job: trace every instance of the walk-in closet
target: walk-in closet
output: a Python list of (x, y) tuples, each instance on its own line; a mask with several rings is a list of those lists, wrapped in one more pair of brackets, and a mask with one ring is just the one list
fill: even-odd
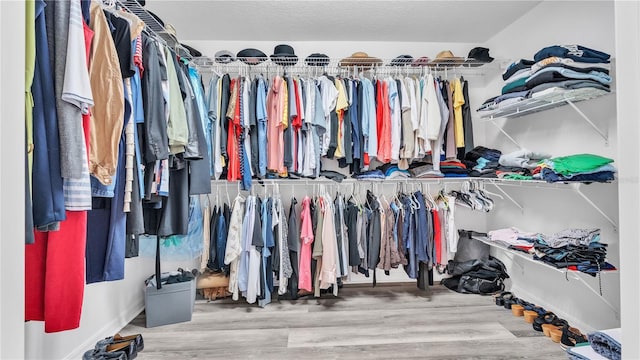
[(29, 0), (0, 2), (0, 154), (5, 165), (0, 172), (1, 221), (0, 230), (0, 359), (292, 359), (296, 358), (545, 359), (640, 359), (639, 256), (640, 176), (637, 115), (640, 111), (640, 3), (631, 1), (287, 1)]

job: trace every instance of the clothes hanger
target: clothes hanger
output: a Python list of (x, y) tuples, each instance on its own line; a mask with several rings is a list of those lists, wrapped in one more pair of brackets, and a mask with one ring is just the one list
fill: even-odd
[(115, 9), (116, 5), (116, 1), (114, 0), (102, 0), (102, 5), (103, 9)]

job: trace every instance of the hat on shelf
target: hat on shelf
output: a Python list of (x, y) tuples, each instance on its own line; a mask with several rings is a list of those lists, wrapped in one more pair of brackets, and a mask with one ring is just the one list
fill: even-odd
[(232, 62), (236, 60), (234, 56), (230, 51), (226, 50), (221, 50), (217, 52), (216, 52), (214, 56), (216, 62), (220, 63), (225, 64)]
[(429, 64), (431, 66), (445, 65), (446, 66), (458, 66), (464, 63), (464, 58), (460, 57), (456, 57), (450, 50), (446, 50), (439, 52), (436, 56), (436, 58), (432, 60)]
[(256, 65), (261, 63), (268, 59), (267, 55), (263, 52), (257, 49), (252, 48), (248, 48), (242, 50), (237, 53), (236, 58), (246, 64), (251, 65)]
[(271, 60), (278, 65), (287, 66), (295, 65), (298, 61), (298, 57), (295, 54), (294, 50), (291, 46), (284, 44), (280, 44), (282, 45), (277, 45), (274, 49), (274, 53), (271, 57)]
[(309, 66), (326, 66), (330, 63), (330, 59), (326, 54), (318, 53), (314, 53), (310, 55), (305, 59), (305, 63)]
[(382, 60), (378, 58), (369, 56), (366, 52), (357, 52), (348, 57), (343, 59), (339, 61), (339, 66), (343, 67), (352, 66), (356, 66), (371, 67), (375, 65), (382, 65)]
[(179, 36), (178, 35), (176, 31), (176, 27), (171, 24), (165, 24), (164, 28), (166, 33), (173, 35), (175, 37)]
[(401, 55), (391, 60), (390, 65), (393, 66), (405, 66), (409, 64), (413, 61), (413, 57), (410, 55)]
[(417, 67), (420, 66), (426, 66), (430, 63), (431, 59), (428, 57), (423, 57), (425, 56), (421, 57), (420, 57), (412, 61), (411, 66)]
[(482, 47), (476, 47), (471, 49), (467, 57), (465, 64), (471, 67), (476, 67), (481, 66), (485, 63), (490, 63), (495, 59), (489, 55), (489, 49)]
[(190, 54), (193, 57), (201, 57), (202, 55), (202, 53), (198, 50), (190, 46), (183, 43), (179, 44), (186, 49)]

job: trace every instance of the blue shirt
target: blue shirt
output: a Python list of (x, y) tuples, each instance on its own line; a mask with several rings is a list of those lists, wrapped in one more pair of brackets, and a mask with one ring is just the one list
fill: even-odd
[[(208, 110), (206, 107), (200, 75), (196, 69), (189, 67), (189, 79), (196, 98), (197, 103), (201, 120), (202, 128), (204, 133), (207, 146), (208, 154), (210, 160), (212, 157), (212, 152), (211, 154), (212, 146), (212, 141), (211, 137), (212, 125), (208, 116)], [(210, 175), (213, 176), (213, 170), (211, 167), (210, 171)]]
[(264, 177), (266, 175), (267, 167), (267, 124), (268, 118), (267, 120), (266, 102), (267, 90), (265, 82), (263, 78), (259, 78), (256, 92), (256, 114), (258, 129), (258, 160), (259, 162), (258, 167), (260, 176)]

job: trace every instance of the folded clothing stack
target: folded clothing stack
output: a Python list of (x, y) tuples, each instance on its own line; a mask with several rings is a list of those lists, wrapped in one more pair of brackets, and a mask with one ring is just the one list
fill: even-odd
[(459, 161), (454, 159), (450, 159), (440, 163), (441, 172), (443, 173), (445, 177), (468, 177), (469, 171), (466, 166), (466, 165)]
[(554, 45), (542, 49), (534, 55), (534, 60), (522, 59), (509, 65), (502, 75), (505, 84), (501, 91), (501, 95), (486, 100), (477, 111), (494, 112), (502, 108), (529, 98), (540, 98), (545, 100), (566, 97), (568, 91), (583, 94), (586, 98), (595, 93), (610, 92), (610, 86), (612, 79), (609, 74), (610, 70), (610, 55), (606, 53), (579, 45)]
[(606, 262), (607, 244), (600, 243), (600, 229), (568, 229), (549, 236), (544, 236), (534, 243), (534, 259), (541, 261), (557, 268), (567, 268), (585, 273), (594, 276), (600, 271), (605, 270), (615, 270), (614, 266)]
[(600, 271), (615, 270), (614, 266), (606, 262), (607, 244), (600, 243), (600, 229), (583, 229), (571, 228), (549, 235), (536, 232), (526, 232), (514, 227), (493, 230), (488, 232), (487, 240), (495, 242), (514, 250), (532, 254), (534, 260), (540, 261), (557, 268), (565, 268), (569, 270), (578, 271), (594, 276)]
[(376, 169), (381, 170), (384, 175), (386, 179), (402, 178), (406, 178), (410, 177), (410, 174), (408, 170), (402, 170), (397, 166), (399, 165), (395, 164), (388, 163), (380, 166)]
[(533, 245), (536, 240), (543, 236), (541, 233), (526, 232), (514, 227), (499, 229), (488, 232), (488, 239), (495, 242), (502, 244), (510, 248), (527, 252), (533, 249)]
[(568, 358), (572, 360), (595, 360), (600, 359), (617, 360), (621, 360), (621, 328), (614, 328), (612, 329), (598, 331), (588, 334), (588, 339), (589, 341), (587, 345), (571, 348), (567, 350)]
[(489, 149), (482, 147), (476, 147), (465, 155), (464, 161), (468, 168), (472, 169), (468, 175), (472, 177), (493, 178), (500, 178), (524, 180), (531, 180), (532, 176), (531, 169), (535, 168), (539, 159), (547, 158), (551, 156), (543, 153), (529, 151), (525, 149), (507, 154), (502, 154), (501, 151), (494, 149)]
[(357, 175), (356, 176), (357, 179), (362, 180), (383, 180), (385, 179), (385, 175), (381, 170), (377, 169), (373, 170), (371, 170), (363, 172)]
[(497, 177), (505, 179), (520, 180), (532, 180), (533, 176), (532, 171), (537, 167), (540, 160), (551, 158), (551, 155), (541, 152), (534, 152), (526, 149), (522, 149), (508, 154), (504, 154), (499, 158), (499, 163), (502, 168), (497, 173)]
[(592, 154), (576, 154), (567, 156), (542, 160), (539, 165), (534, 171), (534, 179), (542, 179), (548, 182), (565, 182), (569, 181), (580, 182), (608, 182), (615, 179), (616, 168), (611, 164), (615, 160)]

